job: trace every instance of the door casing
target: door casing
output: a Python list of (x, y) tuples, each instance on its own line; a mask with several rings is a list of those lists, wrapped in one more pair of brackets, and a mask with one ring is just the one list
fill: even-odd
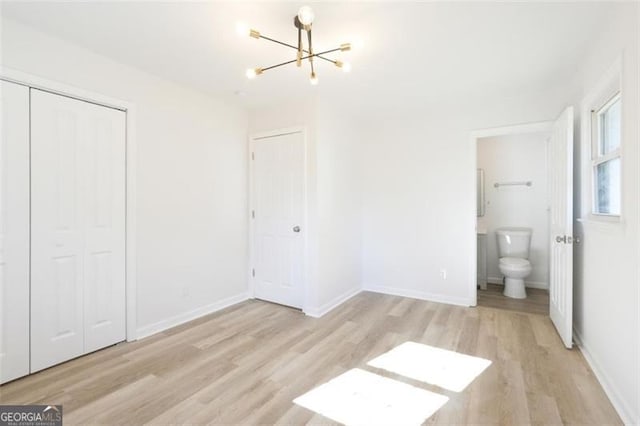
[(248, 282), (249, 296), (255, 299), (255, 291), (254, 293), (255, 282), (253, 273), (257, 258), (256, 255), (256, 236), (255, 221), (253, 217), (255, 206), (256, 195), (254, 185), (254, 180), (255, 174), (253, 156), (255, 143), (261, 139), (294, 133), (300, 133), (302, 137), (304, 165), (303, 166), (303, 174), (304, 178), (303, 187), (303, 216), (301, 226), (303, 230), (301, 237), (303, 250), (302, 257), (302, 292), (303, 296), (302, 311), (306, 314), (309, 306), (309, 284), (310, 280), (309, 267), (309, 246), (310, 234), (309, 229), (308, 196), (309, 191), (308, 184), (308, 140), (306, 127), (301, 126), (297, 126), (254, 133), (249, 136), (249, 152), (248, 156), (249, 166), (249, 208), (248, 212), (249, 230), (249, 249)]
[(471, 197), (469, 201), (469, 221), (467, 226), (468, 234), (472, 236), (473, 240), (470, 262), (470, 270), (468, 296), (469, 306), (477, 306), (477, 245), (475, 244), (477, 232), (477, 218), (476, 214), (477, 194), (477, 147), (478, 139), (484, 138), (532, 133), (549, 133), (553, 125), (553, 121), (546, 121), (502, 127), (491, 128), (478, 130), (471, 132), (470, 137), (471, 153), (471, 164), (468, 169), (470, 174), (470, 191)]

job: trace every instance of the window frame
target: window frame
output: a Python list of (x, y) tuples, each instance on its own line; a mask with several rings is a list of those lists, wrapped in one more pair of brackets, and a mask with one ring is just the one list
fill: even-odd
[(619, 55), (603, 72), (600, 77), (596, 79), (581, 101), (580, 128), (580, 170), (576, 171), (580, 176), (580, 185), (578, 197), (579, 214), (576, 221), (585, 226), (596, 226), (603, 230), (624, 229), (626, 220), (625, 211), (626, 207), (625, 180), (624, 172), (625, 168), (625, 142), (624, 127), (622, 130), (620, 150), (621, 172), (620, 187), (621, 193), (620, 208), (620, 215), (594, 214), (594, 191), (596, 187), (594, 179), (593, 154), (594, 141), (592, 124), (594, 111), (598, 111), (609, 101), (620, 92), (622, 121), (625, 122), (625, 91), (622, 85), (622, 55)]
[[(617, 148), (607, 153), (601, 153), (602, 137), (602, 114), (616, 102), (620, 101), (620, 124), (622, 129), (622, 94), (620, 88), (615, 86), (615, 92), (606, 97), (604, 102), (598, 107), (591, 110), (590, 122), (591, 134), (591, 156), (590, 160), (591, 174), (591, 189), (590, 216), (602, 219), (615, 220), (619, 220), (622, 214), (623, 202), (622, 182), (623, 178), (622, 139), (622, 133), (620, 136), (620, 142)], [(620, 213), (609, 213), (599, 212), (597, 208), (598, 201), (597, 170), (598, 166), (615, 159), (620, 159)]]

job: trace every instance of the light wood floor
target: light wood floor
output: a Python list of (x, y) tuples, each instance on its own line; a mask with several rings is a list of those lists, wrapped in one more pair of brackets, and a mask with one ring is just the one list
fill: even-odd
[(540, 289), (526, 288), (527, 298), (523, 299), (516, 299), (507, 297), (503, 295), (504, 286), (496, 284), (487, 284), (487, 290), (478, 290), (478, 305), (488, 307), (535, 314), (549, 315), (549, 294), (547, 290)]
[[(0, 404), (26, 403), (63, 404), (64, 424), (162, 424), (179, 423), (202, 424), (282, 424), (331, 423), (328, 419), (292, 403), (293, 399), (344, 372), (356, 367), (446, 395), (451, 400), (428, 420), (427, 424), (621, 424), (620, 420), (578, 349), (565, 350), (547, 317), (482, 307), (466, 308), (363, 292), (321, 319), (309, 318), (297, 311), (259, 301), (249, 301), (137, 342), (120, 344), (0, 387)], [(489, 359), (494, 362), (462, 393), (451, 392), (366, 366), (368, 361), (408, 340)]]

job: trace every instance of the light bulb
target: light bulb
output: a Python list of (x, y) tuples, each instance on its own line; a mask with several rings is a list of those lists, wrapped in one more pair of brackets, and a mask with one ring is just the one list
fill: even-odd
[(259, 31), (250, 28), (246, 23), (242, 22), (237, 22), (236, 25), (236, 32), (239, 36), (246, 37), (250, 37), (258, 39), (260, 38), (260, 34)]
[(362, 38), (358, 37), (357, 37), (351, 42), (351, 46), (353, 50), (359, 50), (363, 49), (364, 45), (364, 41)]
[(312, 9), (308, 6), (302, 6), (299, 10), (298, 14), (298, 18), (301, 23), (306, 26), (312, 24), (312, 23), (314, 19), (314, 14)]
[(236, 32), (239, 36), (248, 37), (250, 34), (250, 29), (248, 25), (246, 23), (242, 22), (237, 22), (236, 25)]
[(257, 67), (259, 68), (247, 69), (246, 74), (247, 78), (249, 79), (253, 79), (257, 76), (263, 73), (263, 68), (261, 68)]
[(344, 62), (341, 67), (343, 71), (343, 72), (347, 73), (351, 71), (352, 68), (350, 63), (346, 62)]
[(312, 85), (318, 85), (319, 80), (318, 79), (315, 73), (312, 73), (310, 79), (311, 86)]

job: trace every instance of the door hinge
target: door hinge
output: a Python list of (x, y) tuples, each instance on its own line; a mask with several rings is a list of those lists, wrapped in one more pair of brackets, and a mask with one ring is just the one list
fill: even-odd
[(255, 269), (252, 269), (252, 276), (255, 277)]
[(253, 219), (255, 219), (255, 210), (252, 210), (251, 214)]
[(255, 155), (253, 151), (251, 154), (251, 159), (254, 160), (255, 160)]

